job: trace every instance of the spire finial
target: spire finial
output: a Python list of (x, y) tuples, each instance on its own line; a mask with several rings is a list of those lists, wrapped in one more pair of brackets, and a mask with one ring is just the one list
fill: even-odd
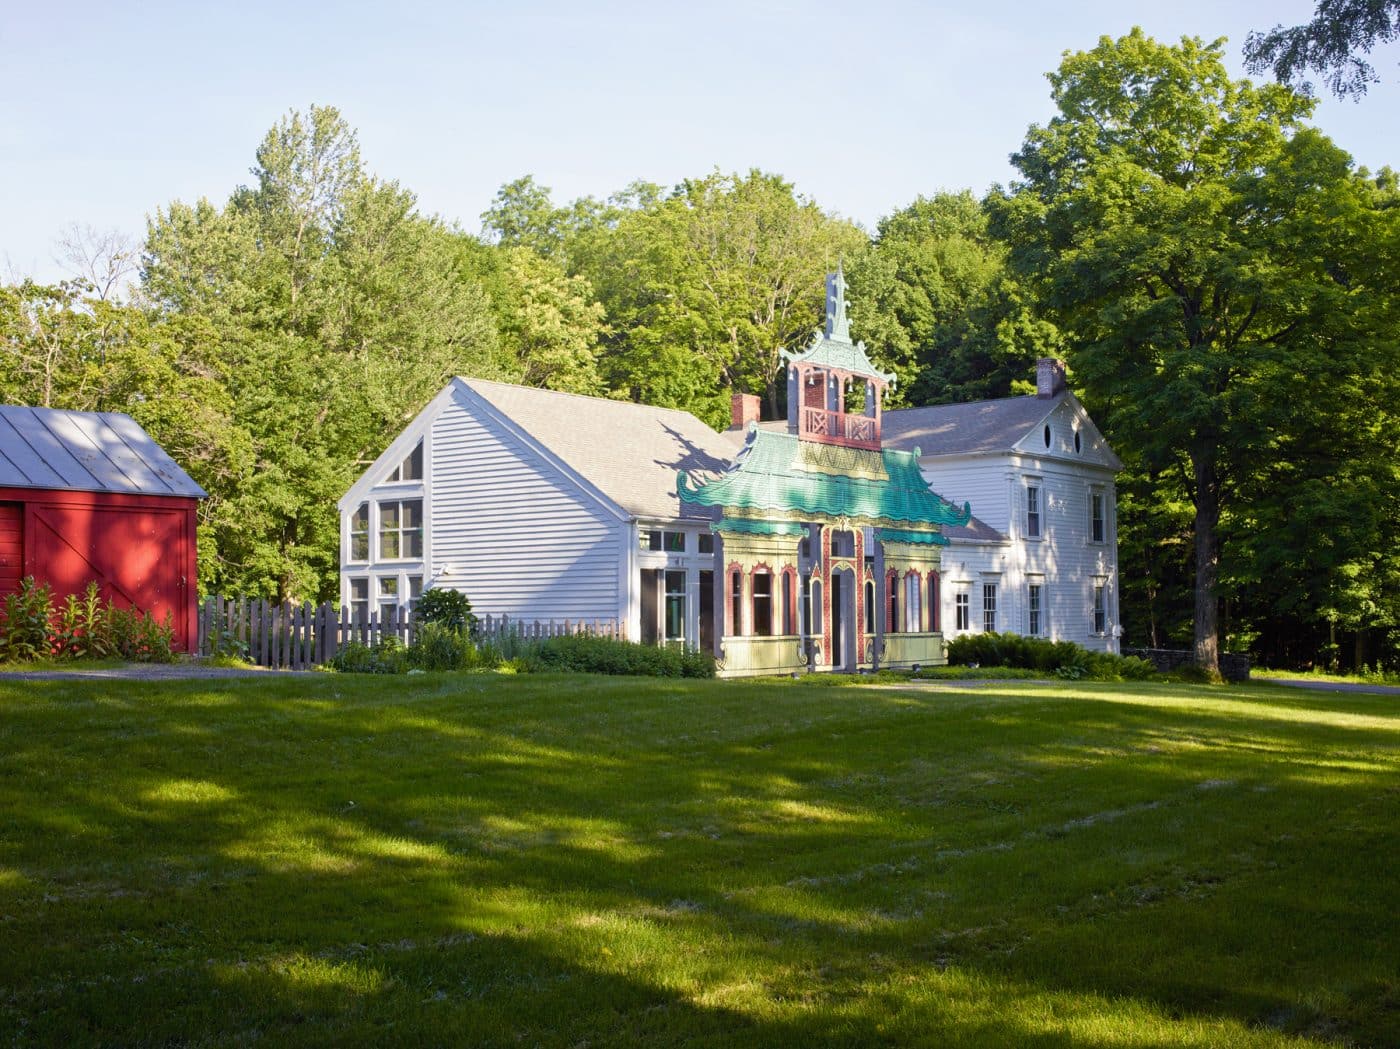
[(846, 313), (845, 292), (846, 288), (842, 263), (839, 260), (837, 272), (828, 274), (826, 280), (826, 313), (825, 334), (828, 339), (850, 342), (849, 324)]

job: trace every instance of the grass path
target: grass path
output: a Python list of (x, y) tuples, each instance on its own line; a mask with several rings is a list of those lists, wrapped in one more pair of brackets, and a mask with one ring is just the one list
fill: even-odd
[(1400, 707), (1393, 698), (1249, 687), (1016, 683), (915, 689), (589, 678), (432, 676), (381, 680), (343, 676), (179, 682), (0, 682), (0, 1044), (405, 1045), (815, 1044), (1257, 1046), (1400, 1045)]

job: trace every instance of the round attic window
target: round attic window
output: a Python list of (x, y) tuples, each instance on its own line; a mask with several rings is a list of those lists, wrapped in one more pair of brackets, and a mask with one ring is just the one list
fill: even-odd
[(1044, 428), (1043, 435), (1045, 447), (1049, 448), (1051, 444), (1051, 427), (1047, 424)]
[(1077, 429), (1074, 433), (1074, 447), (1077, 454), (1081, 451), (1081, 434)]

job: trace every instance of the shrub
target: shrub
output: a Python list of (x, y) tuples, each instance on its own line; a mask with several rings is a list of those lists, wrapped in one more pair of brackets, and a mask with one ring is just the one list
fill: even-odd
[(714, 660), (709, 654), (676, 646), (660, 647), (585, 634), (578, 634), (542, 639), (518, 656), (529, 670), (645, 676), (705, 678), (715, 676)]
[(447, 626), (435, 621), (428, 621), (419, 627), (415, 641), (409, 650), (409, 660), (415, 667), (429, 671), (446, 671), (471, 669), (481, 664), (481, 654), (465, 630)]
[(110, 601), (101, 602), (97, 582), (90, 582), (81, 598), (69, 594), (61, 608), (54, 610), (51, 587), (26, 576), (18, 591), (6, 596), (0, 627), (0, 661), (30, 661), (52, 657), (57, 659), (119, 657), (130, 661), (167, 662), (174, 660), (174, 628), (168, 614), (164, 622), (157, 622), (149, 613), (116, 606)]
[(149, 613), (115, 606), (109, 602), (103, 615), (105, 630), (111, 653), (124, 659), (137, 662), (172, 662), (174, 658), (174, 630), (168, 614), (164, 623), (155, 621)]
[(409, 670), (408, 652), (395, 636), (386, 636), (375, 642), (372, 646), (356, 641), (351, 642), (326, 664), (334, 670), (347, 673), (402, 674)]
[(471, 603), (465, 594), (455, 590), (444, 588), (430, 588), (420, 596), (415, 615), (419, 624), (435, 624), (459, 632), (475, 635), (479, 620), (472, 612)]
[(947, 644), (948, 663), (972, 666), (1021, 668), (1052, 674), (1066, 680), (1098, 680), (1105, 681), (1146, 680), (1156, 675), (1155, 667), (1146, 660), (1090, 650), (1069, 641), (1056, 642), (1006, 633), (987, 632), (959, 636)]
[(61, 658), (90, 659), (102, 659), (113, 655), (114, 650), (108, 626), (107, 609), (101, 600), (96, 582), (89, 582), (82, 599), (70, 594), (57, 614), (57, 622), (53, 629), (53, 652)]
[(4, 603), (3, 622), (0, 622), (0, 660), (21, 662), (37, 660), (50, 656), (53, 650), (49, 625), (53, 617), (52, 590), (47, 583), (39, 585), (32, 576), (27, 576), (21, 582), (18, 590), (6, 596)]

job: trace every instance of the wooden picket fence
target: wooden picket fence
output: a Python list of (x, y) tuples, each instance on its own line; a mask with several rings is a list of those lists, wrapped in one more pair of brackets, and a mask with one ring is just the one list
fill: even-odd
[[(198, 651), (202, 657), (219, 653), (238, 656), (264, 668), (304, 670), (334, 658), (346, 645), (356, 641), (370, 646), (391, 635), (407, 646), (414, 643), (417, 628), (407, 608), (402, 605), (383, 615), (377, 609), (365, 617), (353, 617), (349, 608), (336, 609), (332, 603), (295, 605), (256, 599), (210, 596), (200, 605)], [(612, 638), (623, 636), (614, 620), (514, 620), (506, 616), (487, 616), (480, 619), (477, 635), (479, 643), (506, 644), (582, 633)]]

